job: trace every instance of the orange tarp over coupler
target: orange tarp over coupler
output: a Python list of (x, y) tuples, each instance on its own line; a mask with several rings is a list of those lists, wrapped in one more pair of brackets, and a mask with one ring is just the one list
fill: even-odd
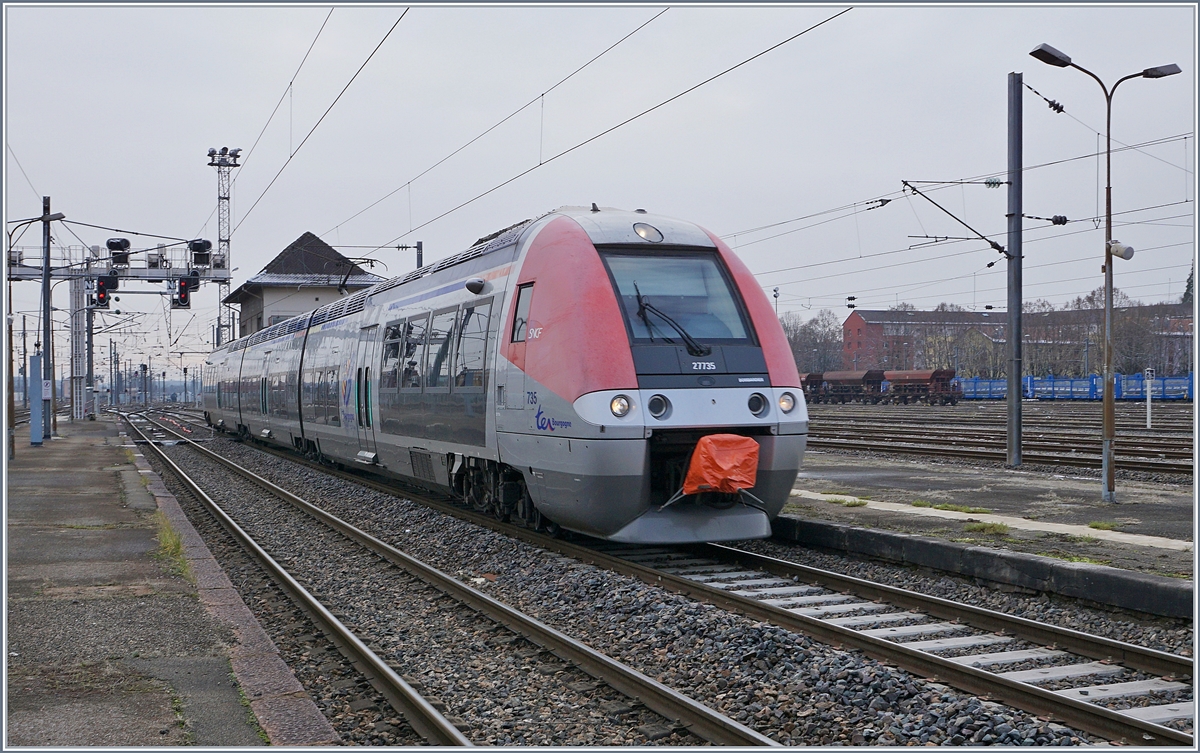
[(685, 495), (707, 492), (735, 493), (741, 489), (747, 489), (755, 486), (759, 452), (759, 444), (752, 438), (729, 434), (717, 434), (702, 437), (693, 452), (682, 490)]

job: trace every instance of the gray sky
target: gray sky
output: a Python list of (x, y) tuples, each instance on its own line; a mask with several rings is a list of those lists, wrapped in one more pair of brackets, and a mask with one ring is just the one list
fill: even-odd
[[(916, 235), (965, 236), (970, 234), (922, 197), (901, 194), (901, 181), (953, 181), (1005, 175), (1008, 72), (1023, 72), (1025, 83), (1066, 107), (1060, 115), (1028, 89), (1024, 96), (1024, 158), (1025, 172), (1025, 214), (1079, 220), (1062, 227), (1026, 220), (1024, 294), (1060, 305), (1101, 285), (1103, 166), (1095, 156), (1106, 116), (1101, 88), (1080, 71), (1050, 67), (1027, 55), (1038, 43), (1050, 43), (1110, 84), (1121, 76), (1174, 61), (1184, 73), (1166, 79), (1125, 81), (1114, 98), (1113, 145), (1156, 144), (1113, 154), (1115, 237), (1139, 249), (1132, 262), (1117, 261), (1116, 286), (1145, 303), (1179, 298), (1195, 254), (1196, 6), (858, 7), (562, 157), (551, 158), (852, 6), (673, 7), (548, 94), (540, 95), (668, 6), (624, 7), (412, 7), (306, 142), (306, 136), (404, 11), (398, 6), (190, 7), (5, 5), (5, 219), (37, 216), (43, 194), (71, 220), (168, 236), (217, 238), (215, 172), (205, 157), (208, 147), (252, 147), (282, 96), (284, 100), (243, 167), (234, 171), (232, 261), (238, 286), (306, 230), (353, 257), (385, 244), (423, 242), (427, 262), (461, 251), (482, 235), (566, 204), (642, 208), (696, 222), (727, 238), (769, 292), (780, 286), (779, 308), (809, 317), (827, 308), (843, 319), (849, 294), (864, 308), (884, 308), (904, 300), (924, 309), (945, 301), (969, 307), (1005, 306), (1005, 263), (981, 241), (949, 241), (908, 250)], [(936, 201), (986, 235), (1005, 232), (1006, 190), (976, 185), (923, 186)], [(165, 355), (166, 317), (157, 298), (126, 295), (119, 308), (148, 312), (124, 343), (125, 354)], [(173, 313), (173, 335), (197, 314), (173, 350), (205, 350), (217, 304), (216, 285), (200, 289), (189, 313)], [(388, 277), (413, 269), (412, 251), (376, 250)], [(37, 284), (14, 285), (15, 309), (37, 313)], [(427, 174), (419, 174), (528, 102), (535, 103)], [(84, 242), (101, 245), (115, 233), (73, 226)], [(534, 170), (439, 220), (431, 219), (536, 166)], [(327, 16), (326, 24), (288, 92), (288, 85)], [(56, 242), (78, 244), (65, 228), (55, 227)], [(37, 225), (19, 245), (40, 243)], [(60, 285), (54, 305), (66, 307), (66, 285)]]

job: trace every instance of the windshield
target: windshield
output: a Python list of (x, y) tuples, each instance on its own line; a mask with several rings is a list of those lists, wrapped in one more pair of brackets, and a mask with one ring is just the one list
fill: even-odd
[(601, 253), (614, 283), (628, 327), (635, 342), (685, 342), (689, 337), (702, 342), (729, 343), (748, 342), (750, 338), (739, 304), (715, 256), (709, 253), (660, 255)]

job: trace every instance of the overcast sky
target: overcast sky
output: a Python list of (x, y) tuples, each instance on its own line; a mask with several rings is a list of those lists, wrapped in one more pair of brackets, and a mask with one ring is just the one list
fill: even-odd
[[(1008, 73), (1023, 72), (1025, 83), (1066, 109), (1058, 114), (1028, 88), (1024, 94), (1025, 214), (1073, 220), (1063, 227), (1025, 220), (1025, 297), (1063, 304), (1103, 284), (1103, 164), (1096, 156), (1106, 116), (1101, 88), (1081, 71), (1047, 66), (1027, 54), (1047, 42), (1110, 84), (1121, 76), (1174, 61), (1183, 74), (1159, 80), (1133, 79), (1117, 89), (1112, 123), (1114, 147), (1144, 145), (1112, 155), (1115, 237), (1139, 249), (1132, 262), (1117, 261), (1116, 286), (1144, 303), (1179, 299), (1195, 255), (1196, 6), (1042, 7), (767, 6), (763, 7), (461, 7), (413, 6), (389, 34), (405, 6), (211, 7), (7, 6), (4, 18), (5, 219), (38, 216), (43, 194), (71, 220), (165, 236), (217, 238), (216, 172), (206, 164), (208, 147), (242, 147), (244, 167), (234, 170), (232, 258), (235, 288), (307, 230), (354, 258), (368, 253), (388, 265), (373, 271), (390, 277), (413, 269), (412, 251), (360, 248), (424, 242), (426, 262), (464, 250), (478, 237), (566, 204), (639, 208), (697, 222), (731, 242), (769, 293), (779, 286), (779, 309), (810, 317), (827, 308), (842, 320), (848, 295), (864, 308), (1005, 305), (1005, 262), (981, 240), (924, 243), (910, 236), (964, 237), (972, 234), (924, 198), (903, 194), (901, 181), (959, 181), (1006, 175)], [(170, 347), (162, 305), (153, 296), (124, 296), (120, 309), (147, 312), (121, 341), (127, 357), (207, 348), (218, 299), (215, 284), (199, 291), (190, 312), (173, 312)], [(974, 185), (916, 184), (972, 227), (1005, 243), (1006, 189)], [(567, 154), (557, 155), (816, 25), (821, 25)], [(37, 284), (14, 285), (14, 306), (36, 327)], [(424, 171), (531, 101), (527, 108), (432, 171)], [(101, 246), (112, 232), (72, 225), (80, 240)], [(80, 244), (62, 225), (54, 226), (56, 243)], [(451, 213), (434, 219), (532, 168), (537, 168)], [(41, 243), (38, 225), (18, 245)], [(60, 285), (54, 305), (67, 306), (66, 285)]]

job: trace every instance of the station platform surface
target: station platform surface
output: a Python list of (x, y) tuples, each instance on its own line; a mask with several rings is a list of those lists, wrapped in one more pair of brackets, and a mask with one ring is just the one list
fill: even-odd
[[(1195, 493), (1193, 485), (1116, 479), (1116, 504), (1102, 502), (1100, 478), (1074, 469), (1009, 469), (998, 465), (969, 464), (913, 457), (809, 451), (775, 532), (811, 544), (841, 549), (851, 537), (865, 545), (904, 553), (902, 560), (917, 564), (971, 559), (962, 555), (973, 551), (976, 560), (1007, 558), (1021, 570), (1070, 575), (1097, 594), (1102, 590), (1096, 578), (1107, 577), (1116, 602), (1125, 590), (1171, 592), (1177, 605), (1190, 604), (1195, 572)], [(1112, 569), (1131, 575), (1112, 579)]]
[[(95, 421), (59, 421), (59, 436), (38, 447), (30, 446), (28, 428), (18, 430), (15, 457), (6, 464), (6, 602), (5, 661), (7, 700), (6, 746), (145, 746), (184, 745), (248, 747), (269, 744), (328, 744), (337, 741), (334, 732), (284, 664), (170, 494), (112, 416)], [(179, 535), (182, 544), (176, 557), (161, 552), (159, 537), (164, 529)]]

